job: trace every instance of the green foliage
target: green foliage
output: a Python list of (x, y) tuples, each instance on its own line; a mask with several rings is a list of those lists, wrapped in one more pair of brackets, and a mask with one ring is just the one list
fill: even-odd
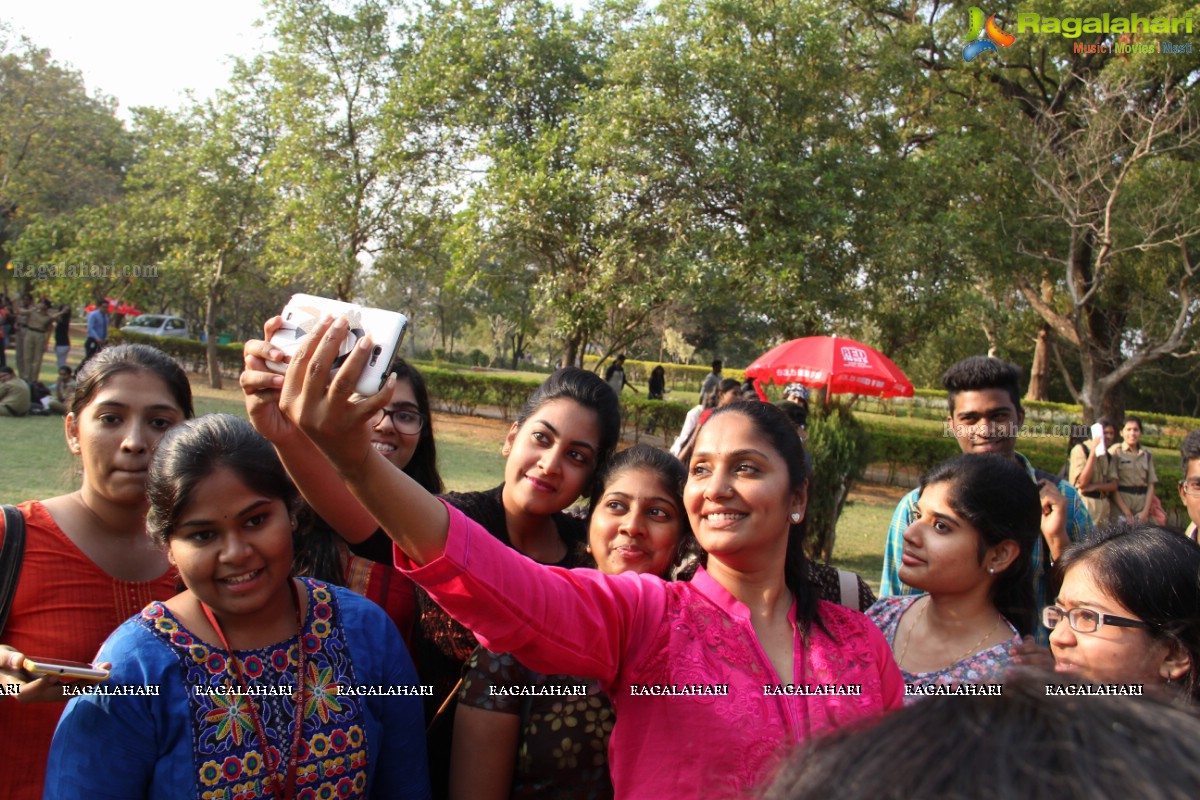
[(849, 492), (855, 481), (861, 478), (869, 461), (870, 452), (867, 430), (846, 405), (835, 403), (827, 407), (816, 405), (809, 419), (807, 446), (813, 458), (813, 474), (809, 486), (807, 516), (807, 527), (811, 556), (828, 562), (834, 550), (836, 526)]
[[(131, 159), (131, 141), (115, 114), (115, 104), (110, 98), (89, 94), (79, 73), (54, 61), (50, 53), (25, 39), (16, 37), (0, 22), (0, 267), (12, 260), (19, 266), (34, 267), (57, 263), (52, 257), (63, 237), (70, 237), (70, 230), (59, 225), (60, 219), (89, 206), (110, 201), (118, 195), (123, 173)], [(39, 290), (63, 297), (62, 286), (41, 280)], [(6, 288), (13, 274), (0, 270), (0, 279)], [(29, 241), (18, 247), (16, 242), (30, 230)], [(37, 280), (24, 278), (23, 285), (30, 288)]]

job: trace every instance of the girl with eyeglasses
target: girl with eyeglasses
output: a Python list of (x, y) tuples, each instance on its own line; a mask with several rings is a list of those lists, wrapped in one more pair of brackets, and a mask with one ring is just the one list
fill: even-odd
[(1172, 531), (1156, 526), (1136, 526), (1118, 521), (1098, 530), (1092, 537), (1069, 548), (1055, 566), (1053, 581), (1059, 585), (1055, 605), (1043, 609), (1043, 623), (1051, 630), (1050, 643), (1058, 673), (1070, 678), (1109, 683), (1136, 683), (1156, 687), (1174, 687), (1180, 695), (1194, 701), (1200, 700), (1200, 679), (1197, 674), (1200, 649), (1200, 545)]

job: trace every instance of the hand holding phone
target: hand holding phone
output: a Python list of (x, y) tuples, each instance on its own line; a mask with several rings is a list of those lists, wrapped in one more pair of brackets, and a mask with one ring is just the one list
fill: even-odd
[(354, 388), (361, 395), (373, 395), (381, 389), (387, 378), (389, 368), (400, 346), (407, 327), (407, 319), (403, 314), (305, 294), (295, 294), (280, 313), (284, 324), (271, 336), (270, 343), (285, 354), (283, 361), (266, 361), (268, 369), (282, 374), (303, 340), (324, 316), (347, 318), (349, 331), (333, 364), (331, 375), (339, 368), (352, 351), (359, 339), (369, 335), (373, 343), (370, 359), (360, 374)]
[(67, 680), (98, 682), (106, 680), (109, 675), (108, 669), (99, 669), (88, 663), (54, 659), (27, 657), (23, 661), (24, 670), (34, 675), (47, 675), (54, 676)]

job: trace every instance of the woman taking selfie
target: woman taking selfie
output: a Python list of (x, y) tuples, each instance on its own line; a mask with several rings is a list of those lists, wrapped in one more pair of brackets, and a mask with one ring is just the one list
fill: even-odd
[[(614, 718), (611, 703), (596, 681), (564, 675), (543, 675), (524, 666), (512, 656), (477, 648), (467, 666), (459, 696), (451, 764), (450, 797), (454, 800), (481, 800), (507, 798), (612, 798), (607, 758), (608, 744)], [(694, 542), (683, 507), (682, 492), (686, 476), (683, 466), (670, 453), (639, 444), (616, 455), (598, 481), (592, 499), (587, 548), (600, 571), (612, 575), (628, 572), (656, 575), (667, 580)], [(529, 686), (577, 687), (587, 686), (585, 695), (522, 697), (515, 688)], [(556, 756), (562, 751), (576, 754), (571, 760)]]
[(905, 532), (900, 572), (903, 581), (924, 594), (888, 597), (878, 601), (868, 613), (889, 641), (907, 683), (919, 686), (943, 684), (999, 682), (1011, 658), (1011, 648), (1033, 631), (1035, 604), (1032, 587), (1031, 552), (1038, 542), (1042, 512), (1038, 489), (1024, 470), (1009, 459), (988, 455), (962, 455), (940, 464), (922, 478), (917, 503), (918, 517)]
[[(217, 413), (183, 424), (165, 438), (152, 464), (148, 482), (150, 534), (177, 569), (187, 590), (165, 602), (153, 602), (117, 629), (101, 647), (99, 659), (113, 664), (107, 687), (131, 687), (135, 693), (118, 697), (87, 695), (71, 700), (55, 734), (47, 771), (46, 798), (106, 797), (197, 798), (225, 796), (429, 798), (420, 703), (414, 695), (345, 692), (348, 687), (416, 687), (416, 673), (393, 624), (375, 604), (344, 588), (291, 577), (293, 537), (302, 523), (302, 501), (267, 441), (240, 418)], [(151, 696), (135, 692), (138, 688), (157, 687)]]
[[(689, 798), (747, 791), (768, 776), (783, 748), (816, 734), (900, 706), (903, 692), (901, 677), (882, 635), (862, 614), (819, 601), (808, 582), (799, 527), (805, 510), (806, 478), (797, 434), (781, 411), (766, 403), (734, 404), (717, 411), (699, 433), (683, 503), (708, 564), (689, 582), (666, 583), (657, 576), (556, 569), (522, 558), (464, 516), (386, 465), (373, 451), (360, 426), (387, 397), (351, 400), (351, 384), (365, 361), (369, 342), (355, 350), (329, 386), (305, 379), (331, 361), (347, 329), (341, 320), (318, 325), (287, 373), (280, 406), (329, 457), (356, 496), (366, 504), (398, 546), (397, 562), (409, 565), (412, 578), (495, 651), (511, 652), (533, 670), (597, 678), (612, 700), (617, 718), (609, 750), (615, 797)], [(820, 686), (821, 695), (795, 694), (794, 686)], [(688, 746), (680, 747), (679, 732), (687, 732)]]
[(53, 731), (64, 706), (61, 688), (54, 677), (38, 677), (23, 670), (24, 657), (90, 662), (107, 635), (147, 603), (175, 595), (177, 579), (164, 554), (152, 545), (146, 535), (146, 473), (152, 454), (166, 431), (194, 414), (188, 377), (168, 355), (146, 345), (123, 345), (100, 351), (80, 372), (65, 421), (66, 445), (82, 466), (81, 487), (70, 494), (18, 505), (25, 527), (23, 556), (6, 555), (5, 562), (16, 565), (17, 582), (7, 622), (0, 623), (0, 677), (19, 691), (18, 698), (0, 701), (0, 731), (5, 739), (3, 780), (7, 798), (41, 799), (46, 759)]
[(1100, 683), (1140, 684), (1172, 693), (1191, 702), (1200, 702), (1200, 615), (1200, 544), (1159, 526), (1133, 526), (1117, 521), (1098, 530), (1092, 538), (1070, 547), (1055, 566), (1055, 580), (1059, 582), (1055, 603), (1043, 610), (1043, 624), (1051, 631), (1050, 644), (1058, 673), (1066, 680), (1074, 678)]

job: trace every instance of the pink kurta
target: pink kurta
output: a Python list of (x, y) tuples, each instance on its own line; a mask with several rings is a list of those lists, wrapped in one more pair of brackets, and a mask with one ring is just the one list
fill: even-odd
[[(748, 610), (702, 569), (691, 582), (668, 583), (652, 576), (629, 573), (611, 577), (594, 570), (568, 570), (537, 564), (498, 541), (452, 506), (445, 554), (420, 568), (396, 550), (396, 563), (454, 617), (475, 632), (485, 646), (496, 652), (512, 652), (522, 663), (538, 671), (599, 679), (612, 700), (617, 720), (610, 742), (610, 762), (616, 798), (716, 798), (740, 796), (768, 779), (785, 749), (814, 735), (901, 706), (904, 684), (885, 639), (863, 614), (821, 601), (818, 614), (833, 638), (814, 624), (807, 643), (796, 634), (793, 684), (861, 692), (828, 697), (767, 693), (780, 683), (752, 628)], [(706, 692), (693, 695), (645, 695), (660, 688)]]

